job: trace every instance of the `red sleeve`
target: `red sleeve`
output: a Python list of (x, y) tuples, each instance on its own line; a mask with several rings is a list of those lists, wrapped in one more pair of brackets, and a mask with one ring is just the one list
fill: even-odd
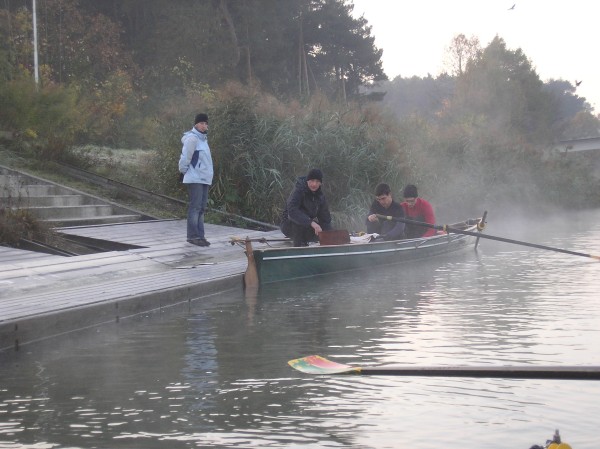
[[(434, 225), (435, 223), (435, 217), (434, 213), (433, 208), (429, 202), (420, 198), (417, 199), (418, 205), (422, 216), (423, 216), (426, 223)], [(437, 231), (433, 228), (429, 228), (422, 237), (427, 237), (431, 236), (436, 235)]]

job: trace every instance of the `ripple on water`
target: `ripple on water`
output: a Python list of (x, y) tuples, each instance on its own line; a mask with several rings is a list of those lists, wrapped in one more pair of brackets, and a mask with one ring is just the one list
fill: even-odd
[[(62, 351), (62, 344), (20, 355), (8, 364), (0, 363), (0, 447), (73, 449), (93, 447), (132, 448), (248, 447), (357, 448), (413, 447), (434, 449), (530, 447), (545, 442), (557, 428), (573, 448), (600, 447), (598, 427), (600, 384), (580, 381), (436, 378), (377, 376), (308, 376), (289, 369), (287, 359), (318, 353), (340, 362), (366, 366), (385, 364), (418, 365), (600, 365), (600, 303), (595, 292), (600, 288), (599, 264), (589, 259), (480, 241), (479, 254), (470, 253), (433, 261), (268, 286), (252, 302), (235, 291), (209, 301), (198, 300), (187, 314), (165, 315), (109, 330), (99, 329), (93, 338), (70, 342), (71, 351)], [(528, 240), (586, 252), (600, 253), (600, 226), (547, 239), (533, 232)]]

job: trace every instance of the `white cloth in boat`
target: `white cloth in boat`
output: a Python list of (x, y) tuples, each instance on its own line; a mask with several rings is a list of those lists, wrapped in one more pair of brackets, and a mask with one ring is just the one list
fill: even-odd
[(379, 236), (379, 234), (375, 233), (371, 233), (373, 234), (364, 234), (360, 236), (351, 236), (350, 238), (350, 242), (353, 243), (367, 243), (373, 240)]

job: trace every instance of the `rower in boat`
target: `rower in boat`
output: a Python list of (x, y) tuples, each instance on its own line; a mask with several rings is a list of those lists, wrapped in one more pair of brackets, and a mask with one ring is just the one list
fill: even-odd
[(404, 238), (405, 224), (400, 221), (394, 221), (380, 220), (377, 215), (393, 216), (401, 218), (405, 217), (404, 211), (401, 205), (397, 202), (393, 200), (391, 189), (389, 184), (381, 183), (376, 186), (375, 193), (375, 199), (370, 207), (369, 214), (366, 219), (367, 234), (378, 234), (380, 239), (387, 240), (399, 240)]
[[(417, 186), (410, 184), (405, 187), (403, 192), (404, 200), (401, 205), (405, 213), (405, 217), (410, 220), (425, 223), (431, 225), (435, 225), (435, 216), (432, 205), (427, 201), (422, 198), (418, 197)], [(406, 237), (410, 239), (432, 236), (436, 234), (436, 230), (431, 227), (426, 227), (407, 223), (405, 231)]]

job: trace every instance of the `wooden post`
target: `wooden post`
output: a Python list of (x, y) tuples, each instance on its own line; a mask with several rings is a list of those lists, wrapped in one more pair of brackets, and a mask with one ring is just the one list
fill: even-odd
[(255, 261), (253, 251), (252, 244), (248, 236), (245, 241), (246, 254), (248, 262), (248, 265), (244, 275), (244, 284), (245, 288), (258, 288), (259, 284), (259, 280)]

